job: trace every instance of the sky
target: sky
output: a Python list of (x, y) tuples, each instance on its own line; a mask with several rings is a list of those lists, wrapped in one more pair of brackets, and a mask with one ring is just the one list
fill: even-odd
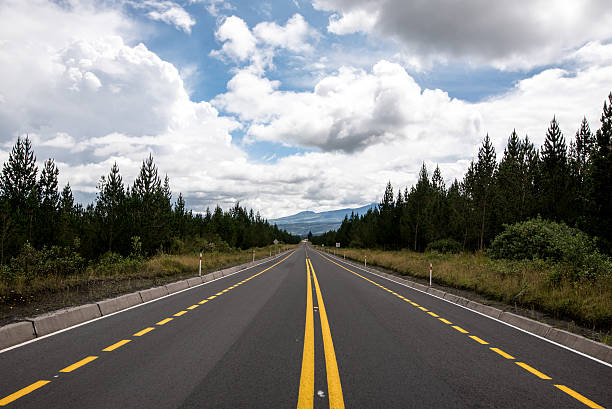
[(95, 199), (97, 182), (117, 162), (125, 183), (131, 186), (144, 159), (152, 154), (162, 176), (168, 175), (175, 198), (181, 191), (189, 208), (199, 212), (218, 204), (226, 210), (237, 201), (271, 219), (306, 210), (320, 211), (359, 206), (379, 201), (388, 180), (401, 190), (415, 183), (423, 162), (432, 171), (438, 165), (447, 184), (462, 177), (485, 135), (491, 136), (499, 160), (512, 129), (540, 145), (554, 115), (569, 143), (585, 116), (593, 130), (598, 128), (604, 100), (612, 90), (612, 10), (607, 0), (456, 1), (452, 0), (293, 0), (260, 2), (229, 0), (0, 0), (0, 161), (5, 162), (18, 136), (30, 135), (40, 170), (47, 157), (56, 159), (61, 187), (69, 182), (76, 198), (85, 204)]

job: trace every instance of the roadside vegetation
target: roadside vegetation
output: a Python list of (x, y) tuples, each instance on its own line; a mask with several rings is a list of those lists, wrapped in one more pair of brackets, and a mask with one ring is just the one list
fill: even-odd
[[(18, 257), (14, 258), (11, 266), (2, 266), (3, 278), (0, 282), (0, 325), (22, 318), (61, 308), (96, 301), (198, 275), (199, 252), (181, 254), (160, 254), (147, 258), (135, 252), (125, 257), (115, 253), (107, 253), (95, 261), (87, 262), (74, 251), (57, 254), (56, 250), (37, 251), (31, 247), (26, 247)], [(226, 248), (218, 250), (211, 246), (203, 254), (202, 274), (251, 261), (254, 253), (256, 260), (264, 258), (279, 251), (297, 246), (280, 244), (244, 250)]]

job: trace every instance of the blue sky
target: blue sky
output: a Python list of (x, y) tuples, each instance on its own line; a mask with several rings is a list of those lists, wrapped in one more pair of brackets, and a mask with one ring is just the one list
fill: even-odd
[(423, 161), (430, 169), (439, 164), (447, 183), (462, 176), (486, 133), (490, 134), (500, 158), (507, 138), (513, 129), (540, 144), (550, 121), (555, 114), (568, 141), (585, 115), (595, 130), (604, 99), (612, 89), (612, 13), (605, 1), (559, 1), (553, 9), (546, 0), (536, 0), (517, 8), (515, 2), (368, 0), (308, 0), (254, 2), (229, 0), (30, 0), (6, 0), (0, 4), (0, 151), (4, 159), (18, 135), (30, 134), (39, 162), (51, 156), (59, 163), (61, 183), (70, 183), (77, 197), (86, 202), (95, 197), (97, 181), (116, 161), (127, 184), (132, 182), (143, 159), (151, 152), (162, 174), (168, 174), (174, 192), (181, 191), (196, 212), (217, 204), (227, 208), (238, 201), (272, 218), (301, 211), (356, 207), (379, 200), (387, 180), (401, 189), (414, 183)]

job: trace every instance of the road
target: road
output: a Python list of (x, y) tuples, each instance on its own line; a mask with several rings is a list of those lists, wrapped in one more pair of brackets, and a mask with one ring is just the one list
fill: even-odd
[(481, 315), (361, 270), (303, 246), (287, 256), (232, 275), (0, 353), (0, 405), (13, 408), (411, 408), (567, 408), (612, 407), (612, 368)]

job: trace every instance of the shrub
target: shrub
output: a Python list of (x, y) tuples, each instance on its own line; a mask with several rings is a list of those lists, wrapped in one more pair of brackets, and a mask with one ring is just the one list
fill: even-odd
[[(527, 221), (505, 226), (505, 230), (494, 239), (487, 253), (491, 258), (515, 260), (527, 259), (529, 260), (542, 259), (565, 265), (568, 277), (573, 281), (584, 278), (591, 279), (604, 275), (612, 275), (612, 261), (598, 252), (595, 239), (580, 230), (570, 227), (563, 223), (558, 223), (544, 220), (539, 217)], [(559, 273), (555, 272), (549, 280), (554, 283), (559, 282)]]
[(427, 249), (429, 251), (437, 251), (441, 253), (449, 253), (456, 254), (462, 252), (462, 245), (457, 241), (448, 237), (447, 239), (440, 239), (432, 242), (428, 244)]

